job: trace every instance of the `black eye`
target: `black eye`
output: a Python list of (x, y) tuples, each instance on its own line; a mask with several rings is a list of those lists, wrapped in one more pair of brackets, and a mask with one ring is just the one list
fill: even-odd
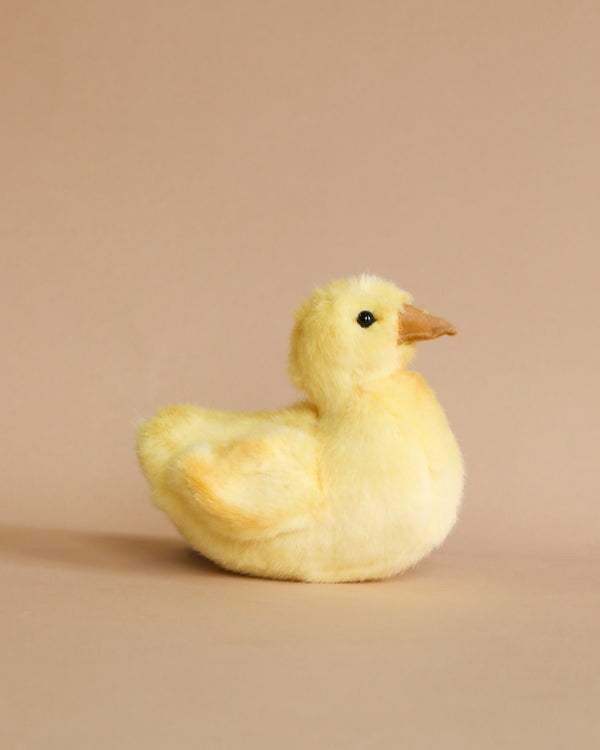
[(362, 310), (358, 315), (356, 321), (361, 327), (366, 328), (370, 327), (375, 321), (375, 317), (372, 312), (366, 310)]

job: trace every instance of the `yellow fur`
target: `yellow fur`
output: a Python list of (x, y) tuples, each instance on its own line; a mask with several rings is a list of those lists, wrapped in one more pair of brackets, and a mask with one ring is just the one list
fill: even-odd
[[(412, 300), (409, 294), (376, 277), (366, 276), (335, 282), (299, 306), (291, 342), (289, 370), (293, 382), (308, 393), (309, 400), (278, 411), (234, 414), (186, 406), (167, 407), (139, 427), (138, 454), (157, 506), (164, 510), (191, 545), (219, 564), (234, 571), (273, 578), (328, 582), (384, 578), (410, 567), (442, 542), (455, 522), (463, 487), (463, 461), (442, 409), (421, 375), (405, 370), (415, 351), (415, 344), (398, 344), (398, 314)], [(377, 323), (362, 329), (355, 321), (360, 310), (373, 311)]]

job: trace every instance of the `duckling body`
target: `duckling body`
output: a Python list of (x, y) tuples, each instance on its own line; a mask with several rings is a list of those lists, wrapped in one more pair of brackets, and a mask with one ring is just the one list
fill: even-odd
[[(455, 523), (462, 492), (463, 470), (461, 455), (440, 404), (422, 376), (403, 367), (411, 352), (389, 359), (365, 356), (368, 366), (363, 372), (351, 367), (349, 379), (324, 356), (326, 369), (336, 370), (334, 381), (320, 375), (310, 384), (306, 379), (306, 360), (292, 338), (290, 369), (293, 379), (307, 388), (310, 399), (274, 412), (232, 414), (188, 406), (170, 407), (141, 425), (138, 437), (138, 454), (158, 507), (163, 509), (194, 548), (229, 570), (265, 577), (327, 582), (384, 578), (408, 568), (441, 543)], [(337, 283), (349, 286), (353, 318), (356, 306), (376, 307), (373, 298), (392, 297), (378, 307), (382, 324), (385, 311), (406, 304), (407, 295), (386, 282), (369, 277)], [(295, 335), (301, 339), (312, 332), (304, 328), (306, 310), (299, 313)], [(309, 371), (323, 369), (314, 351), (323, 351), (319, 343), (308, 359)], [(356, 338), (359, 358), (367, 338), (361, 334)], [(345, 356), (337, 357), (337, 365), (351, 365)]]

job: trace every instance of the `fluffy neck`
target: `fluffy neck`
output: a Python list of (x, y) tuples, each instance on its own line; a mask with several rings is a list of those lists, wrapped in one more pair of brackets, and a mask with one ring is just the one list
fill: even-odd
[(383, 415), (388, 413), (392, 404), (397, 407), (405, 400), (410, 400), (414, 392), (416, 373), (402, 369), (386, 375), (367, 379), (363, 378), (357, 379), (347, 378), (341, 379), (309, 394), (319, 413), (322, 418), (344, 418), (357, 419), (363, 414), (372, 419), (379, 413)]

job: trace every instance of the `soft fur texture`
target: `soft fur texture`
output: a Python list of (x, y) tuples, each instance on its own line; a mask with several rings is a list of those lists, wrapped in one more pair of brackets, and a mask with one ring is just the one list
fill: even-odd
[[(384, 578), (409, 568), (441, 543), (455, 523), (463, 486), (463, 460), (440, 404), (420, 374), (405, 370), (415, 352), (414, 340), (456, 332), (447, 322), (416, 310), (421, 320), (432, 320), (428, 329), (407, 335), (411, 295), (376, 277), (365, 276), (336, 282), (317, 292), (297, 310), (288, 367), (293, 383), (307, 392), (308, 400), (278, 411), (236, 414), (185, 406), (168, 407), (140, 425), (137, 452), (157, 506), (164, 510), (192, 547), (229, 570), (265, 577), (321, 582), (351, 581)], [(366, 329), (357, 324), (357, 314), (364, 309), (373, 312), (376, 322)]]

